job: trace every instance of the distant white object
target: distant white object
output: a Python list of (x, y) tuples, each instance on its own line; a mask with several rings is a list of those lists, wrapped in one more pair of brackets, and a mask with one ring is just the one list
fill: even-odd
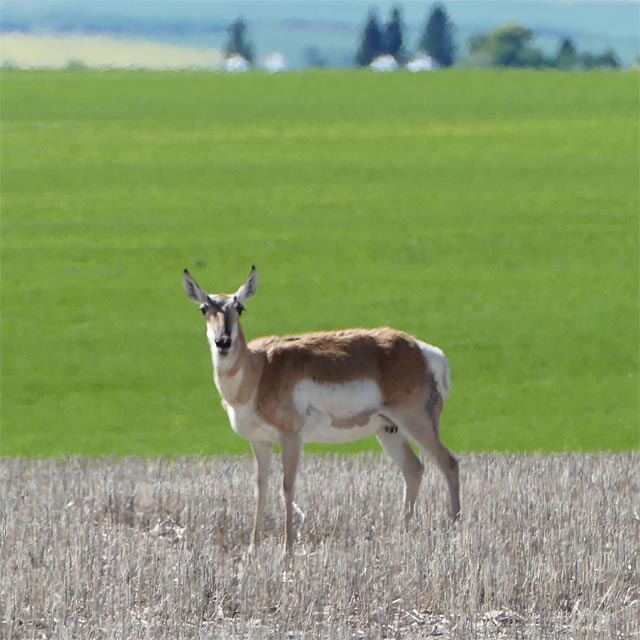
[(398, 64), (394, 57), (390, 55), (383, 55), (374, 59), (369, 65), (372, 70), (380, 72), (385, 72), (396, 71), (398, 68)]
[(275, 52), (267, 55), (264, 60), (263, 65), (266, 70), (271, 73), (274, 73), (286, 70), (286, 61), (284, 57), (281, 53)]
[(407, 64), (406, 68), (411, 72), (428, 71), (432, 71), (436, 69), (437, 65), (431, 56), (423, 54), (418, 56), (409, 62)]
[(234, 54), (225, 59), (224, 63), (224, 67), (225, 71), (232, 72), (244, 72), (249, 70), (250, 66), (249, 62), (245, 58), (238, 54)]

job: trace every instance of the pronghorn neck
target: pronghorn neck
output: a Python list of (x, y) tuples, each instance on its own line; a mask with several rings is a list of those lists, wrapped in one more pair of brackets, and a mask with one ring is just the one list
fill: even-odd
[(214, 377), (216, 385), (224, 401), (232, 405), (242, 404), (247, 401), (246, 394), (246, 385), (242, 383), (249, 376), (252, 365), (251, 354), (241, 328), (238, 323), (237, 333), (234, 337), (232, 346), (229, 352), (225, 355), (220, 354), (215, 344), (210, 343), (214, 370)]

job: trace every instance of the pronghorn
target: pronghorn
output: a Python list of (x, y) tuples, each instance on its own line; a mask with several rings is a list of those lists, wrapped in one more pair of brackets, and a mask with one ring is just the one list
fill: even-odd
[(439, 417), (451, 383), (447, 359), (440, 349), (420, 341), (405, 333), (388, 328), (368, 330), (354, 329), (280, 337), (263, 337), (247, 343), (239, 322), (246, 300), (257, 292), (257, 270), (253, 266), (247, 279), (234, 294), (208, 294), (195, 282), (186, 269), (183, 275), (184, 290), (189, 298), (199, 304), (206, 322), (206, 332), (212, 356), (215, 383), (232, 427), (237, 433), (250, 441), (255, 460), (255, 490), (256, 504), (251, 549), (256, 550), (260, 542), (273, 443), (279, 443), (282, 452), (283, 476), (282, 490), (285, 503), (285, 548), (290, 555), (293, 549), (294, 485), (303, 442), (342, 443), (375, 434), (383, 449), (399, 467), (404, 477), (404, 521), (406, 526), (412, 515), (424, 468), (408, 442), (413, 442), (433, 459), (448, 483), (452, 518), (457, 519), (460, 510), (458, 462), (439, 440)]

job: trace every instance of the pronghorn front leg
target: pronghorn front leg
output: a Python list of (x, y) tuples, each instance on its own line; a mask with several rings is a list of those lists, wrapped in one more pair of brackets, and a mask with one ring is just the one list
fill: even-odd
[(251, 442), (252, 449), (254, 454), (255, 482), (255, 515), (252, 541), (249, 548), (250, 553), (256, 552), (260, 543), (263, 526), (266, 495), (268, 488), (268, 482), (270, 471), (272, 447), (271, 443), (259, 442)]
[(295, 432), (286, 432), (282, 434), (280, 441), (282, 452), (283, 474), (283, 479), (282, 490), (285, 503), (285, 546), (286, 552), (289, 556), (293, 556), (294, 530), (293, 523), (294, 497), (295, 481), (302, 448), (302, 438), (300, 434)]

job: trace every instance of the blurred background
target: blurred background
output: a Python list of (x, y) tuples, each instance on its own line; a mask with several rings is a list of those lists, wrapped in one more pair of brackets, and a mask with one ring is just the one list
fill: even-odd
[[(425, 33), (435, 8), (444, 11), (458, 66), (484, 66), (505, 63), (515, 66), (631, 66), (639, 56), (640, 4), (633, 0), (451, 0), (441, 4), (410, 0), (398, 2), (355, 0), (248, 0), (224, 1), (186, 0), (97, 1), (85, 2), (74, 0), (3, 0), (1, 16), (2, 62), (5, 66), (30, 67), (55, 67), (76, 66), (166, 68), (198, 67), (215, 68), (223, 66), (232, 40), (253, 64), (275, 70), (314, 67), (351, 67), (364, 59), (356, 60), (367, 27), (374, 41), (376, 28), (396, 43), (387, 43), (396, 59), (408, 61), (424, 51)], [(513, 38), (524, 38), (528, 48), (540, 54), (517, 60), (495, 54), (495, 46), (513, 45)], [(525, 27), (527, 34), (508, 32), (492, 49), (481, 41), (506, 25)]]

